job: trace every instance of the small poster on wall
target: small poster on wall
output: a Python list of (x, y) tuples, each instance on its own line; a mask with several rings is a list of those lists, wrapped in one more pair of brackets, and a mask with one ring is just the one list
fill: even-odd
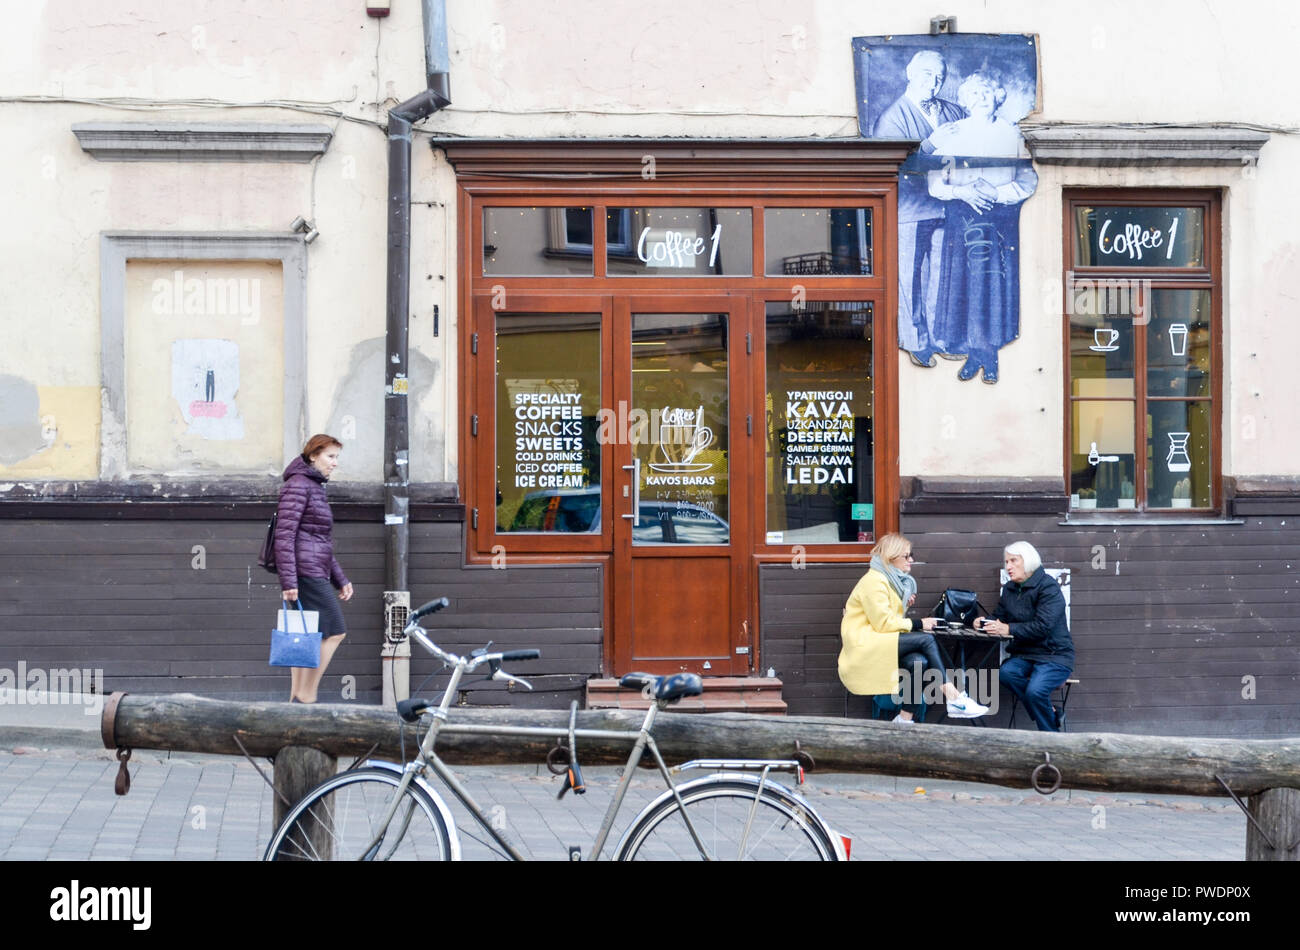
[(860, 132), (866, 138), (920, 141), (920, 146), (901, 167), (898, 200), (898, 342), (918, 367), (935, 368), (939, 357), (962, 361), (957, 378), (995, 384), (999, 377), (998, 350), (1019, 336), (1019, 207), (1036, 190), (1037, 180), (1018, 122), (1038, 107), (1037, 47), (1034, 35), (951, 34), (859, 37), (853, 43)]

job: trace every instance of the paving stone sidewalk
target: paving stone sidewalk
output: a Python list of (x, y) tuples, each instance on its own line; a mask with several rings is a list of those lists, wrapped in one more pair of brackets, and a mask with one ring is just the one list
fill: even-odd
[[(994, 786), (860, 775), (811, 775), (800, 791), (833, 827), (852, 836), (854, 860), (1044, 859), (1119, 860), (1244, 860), (1246, 818), (1229, 799), (1059, 792), (1049, 797)], [(272, 792), (248, 761), (234, 757), (137, 751), (131, 760), (132, 788), (126, 797), (115, 796), (113, 786), (118, 766), (110, 751), (92, 748), (16, 746), (11, 735), (0, 736), (0, 860), (258, 860), (272, 832)], [(590, 792), (556, 801), (559, 780), (540, 766), (457, 768), (489, 815), (506, 822), (507, 832), (533, 859), (566, 860), (571, 844), (588, 853), (618, 777), (615, 768), (584, 768)], [(636, 776), (616, 827), (616, 836), (663, 787), (654, 772)], [(467, 859), (491, 859), (496, 855), (469, 834), (485, 837), (458, 804), (454, 808)]]

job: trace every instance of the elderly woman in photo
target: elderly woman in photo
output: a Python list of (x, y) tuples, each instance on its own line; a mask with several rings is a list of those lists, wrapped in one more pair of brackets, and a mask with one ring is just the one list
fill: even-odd
[(284, 472), (277, 513), (274, 547), (283, 600), (289, 603), (300, 602), (303, 610), (319, 611), (319, 627), (322, 637), (319, 666), (315, 668), (291, 668), (291, 702), (316, 703), (318, 687), (332, 656), (344, 639), (346, 627), (339, 601), (348, 601), (353, 595), (353, 588), (333, 554), (332, 530), (333, 520), (325, 486), (338, 464), (342, 443), (330, 435), (318, 434), (309, 439), (300, 455), (292, 460)]
[(1056, 581), (1043, 569), (1038, 551), (1027, 542), (1017, 541), (1004, 549), (1004, 565), (1010, 580), (1003, 588), (999, 602), (990, 619), (982, 618), (975, 623), (982, 631), (1012, 638), (1010, 657), (1000, 668), (999, 681), (1020, 699), (1041, 731), (1061, 731), (1060, 718), (1051, 701), (1051, 693), (1070, 676), (1074, 663), (1074, 648), (1066, 620), (1064, 597)]
[(998, 349), (1019, 335), (1019, 268), (1018, 253), (1019, 205), (1035, 190), (1037, 182), (1019, 127), (998, 117), (997, 111), (1006, 99), (1006, 91), (993, 77), (979, 71), (968, 76), (958, 88), (957, 99), (969, 117), (938, 127), (929, 139), (934, 155), (946, 157), (941, 168), (928, 173), (929, 193), (947, 203), (934, 336), (941, 351), (969, 357), (957, 375), (969, 381), (982, 371), (985, 383), (996, 383), (998, 376)]
[[(839, 677), (849, 691), (858, 695), (894, 694), (899, 668), (918, 670), (923, 663), (943, 679), (942, 689), (950, 718), (975, 718), (989, 711), (949, 682), (932, 633), (936, 618), (907, 619), (905, 609), (914, 602), (917, 586), (910, 574), (914, 560), (910, 540), (892, 532), (881, 537), (873, 549), (869, 569), (850, 594), (842, 620), (842, 647), (838, 662)], [(895, 722), (912, 723), (919, 708), (920, 674), (911, 678), (910, 701), (904, 703)]]

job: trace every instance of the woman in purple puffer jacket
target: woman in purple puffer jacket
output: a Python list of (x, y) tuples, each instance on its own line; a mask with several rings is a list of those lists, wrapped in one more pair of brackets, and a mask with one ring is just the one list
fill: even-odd
[(333, 555), (332, 529), (333, 517), (326, 496), (325, 484), (337, 466), (343, 444), (331, 436), (319, 433), (310, 438), (300, 456), (292, 460), (284, 472), (279, 501), (274, 543), (276, 562), (284, 602), (301, 601), (302, 609), (319, 611), (319, 629), (322, 634), (320, 665), (316, 668), (291, 668), (291, 702), (316, 703), (319, 684), (334, 653), (344, 638), (346, 630), (340, 602), (352, 598), (353, 588)]

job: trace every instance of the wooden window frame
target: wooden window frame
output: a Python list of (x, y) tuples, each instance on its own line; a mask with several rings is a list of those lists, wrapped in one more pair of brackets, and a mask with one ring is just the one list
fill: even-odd
[[(1071, 275), (1099, 280), (1142, 280), (1150, 290), (1200, 290), (1210, 293), (1211, 342), (1210, 353), (1210, 391), (1208, 397), (1173, 400), (1210, 403), (1210, 506), (1190, 509), (1154, 508), (1147, 505), (1146, 422), (1148, 398), (1146, 335), (1134, 333), (1134, 402), (1135, 508), (1067, 509), (1070, 520), (1084, 523), (1098, 518), (1131, 520), (1203, 517), (1224, 512), (1222, 477), (1223, 449), (1222, 425), (1224, 360), (1223, 345), (1222, 193), (1212, 189), (1170, 189), (1148, 188), (1114, 189), (1066, 188), (1063, 193), (1063, 375), (1064, 471), (1067, 498), (1071, 489), (1074, 403), (1083, 400), (1073, 394), (1071, 371)], [(1196, 207), (1203, 210), (1205, 247), (1202, 267), (1128, 267), (1074, 265), (1077, 236), (1074, 210), (1080, 205), (1114, 205), (1136, 207)]]
[[(897, 280), (895, 213), (898, 169), (910, 151), (907, 145), (851, 141), (763, 141), (435, 140), (457, 173), (458, 245), (460, 312), (471, 317), (460, 334), (460, 484), (468, 510), (479, 509), (478, 527), (467, 517), (466, 541), (468, 562), (487, 564), (502, 548), (525, 559), (576, 561), (600, 557), (596, 549), (605, 541), (593, 535), (550, 538), (496, 533), (488, 489), (495, 470), (495, 435), (480, 409), (478, 436), (471, 435), (472, 418), (488, 384), (479, 378), (482, 356), (494, 342), (485, 338), (479, 322), (494, 293), (504, 290), (510, 311), (532, 307), (593, 311), (591, 300), (619, 295), (748, 295), (755, 317), (754, 405), (761, 406), (765, 375), (764, 301), (789, 296), (792, 282), (806, 285), (808, 300), (873, 300), (876, 365), (875, 535), (899, 528), (898, 432), (898, 359), (895, 345)], [(610, 206), (703, 207), (748, 207), (753, 212), (751, 277), (607, 277), (604, 215)], [(593, 276), (483, 276), (483, 208), (506, 206), (558, 207), (590, 205), (593, 215)], [(873, 276), (765, 276), (765, 207), (872, 207)], [(865, 559), (868, 544), (809, 545), (805, 554), (815, 562), (859, 562)], [(755, 560), (789, 561), (793, 545), (765, 545), (765, 501), (757, 515)], [(753, 439), (751, 463), (761, 468), (765, 440)], [(602, 372), (602, 394), (612, 392), (611, 385), (608, 362)], [(646, 156), (654, 157), (654, 174), (647, 176)], [(612, 345), (603, 323), (602, 348)], [(478, 353), (471, 353), (476, 330)]]
[[(873, 207), (874, 276), (810, 276), (804, 282), (810, 299), (875, 299), (881, 358), (877, 363), (876, 534), (897, 529), (900, 515), (897, 418), (899, 357), (896, 347), (897, 252), (896, 207), (899, 168), (911, 151), (909, 144), (846, 140), (763, 141), (759, 140), (440, 140), (432, 142), (456, 172), (456, 268), (458, 311), (459, 488), (466, 505), (465, 556), (467, 565), (488, 567), (506, 552), (511, 564), (600, 566), (603, 577), (603, 666), (612, 673), (616, 648), (614, 590), (618, 555), (604, 538), (531, 539), (494, 535), (495, 433), (481, 426), (477, 438), (470, 433), (483, 374), (495, 375), (491, 360), (483, 358), (493, 344), (480, 330), (481, 311), (498, 291), (505, 292), (509, 310), (528, 302), (588, 311), (598, 297), (606, 309), (615, 297), (739, 295), (747, 297), (746, 310), (761, 305), (761, 299), (790, 296), (790, 276), (766, 277), (763, 207)], [(606, 229), (600, 223), (608, 207), (749, 207), (753, 214), (750, 277), (609, 277), (606, 272)], [(539, 207), (585, 205), (593, 208), (592, 276), (487, 277), (482, 275), (482, 208), (512, 205)], [(744, 569), (750, 669), (761, 669), (758, 576), (762, 563), (792, 563), (793, 545), (767, 546), (751, 519), (752, 556)], [(865, 562), (870, 545), (849, 543), (833, 551), (809, 550), (801, 555), (813, 563)], [(764, 319), (752, 320), (759, 329), (750, 380), (763, 380)], [(611, 352), (602, 369), (602, 395), (613, 392)], [(752, 439), (751, 471), (766, 440)], [(613, 335), (602, 325), (602, 346), (613, 346)], [(602, 524), (610, 523), (612, 511), (602, 510)], [(614, 484), (603, 471), (602, 484)]]

